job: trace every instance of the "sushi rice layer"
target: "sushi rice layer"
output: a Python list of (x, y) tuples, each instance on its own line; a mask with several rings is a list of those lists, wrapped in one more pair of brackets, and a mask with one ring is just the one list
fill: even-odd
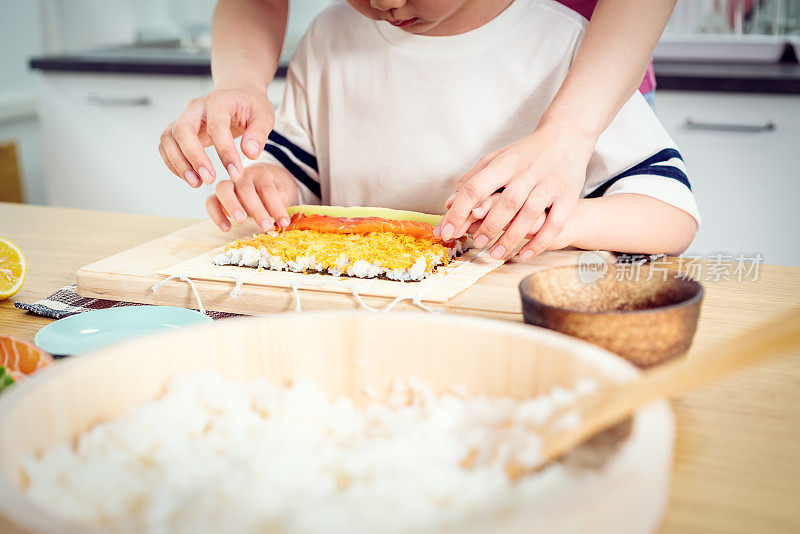
[(303, 272), (316, 272), (338, 276), (344, 275), (362, 278), (384, 277), (391, 280), (406, 281), (419, 281), (432, 274), (438, 266), (447, 265), (453, 257), (463, 252), (464, 247), (461, 241), (445, 244), (438, 241), (390, 232), (373, 232), (365, 234), (341, 234), (308, 230), (289, 230), (281, 233), (273, 232), (255, 234), (250, 238), (237, 240), (227, 245), (224, 251), (212, 259), (215, 265), (233, 265), (282, 271)]

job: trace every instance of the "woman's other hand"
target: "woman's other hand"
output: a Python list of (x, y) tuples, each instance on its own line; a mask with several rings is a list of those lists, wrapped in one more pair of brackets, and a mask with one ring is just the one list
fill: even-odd
[(201, 97), (191, 100), (180, 116), (162, 132), (158, 149), (163, 161), (172, 172), (195, 188), (203, 183), (212, 184), (217, 176), (210, 159), (204, 149), (213, 145), (233, 182), (243, 175), (243, 165), (233, 140), (241, 135), (241, 150), (248, 158), (255, 159), (262, 153), (268, 135), (274, 125), (274, 110), (264, 91), (255, 86), (234, 87), (218, 87)]
[(535, 132), (484, 157), (458, 181), (455, 192), (446, 203), (447, 211), (438, 230), (444, 240), (458, 237), (472, 230), (475, 247), (482, 248), (497, 238), (490, 252), (494, 258), (505, 258), (530, 234), (534, 235), (519, 252), (523, 260), (548, 249), (556, 238), (560, 235), (585, 183), (586, 169), (594, 147), (594, 140), (588, 136), (570, 135), (541, 125)]

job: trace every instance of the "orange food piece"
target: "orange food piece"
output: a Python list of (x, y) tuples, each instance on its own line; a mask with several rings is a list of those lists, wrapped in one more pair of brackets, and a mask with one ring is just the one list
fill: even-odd
[(51, 355), (39, 349), (31, 343), (10, 337), (6, 336), (0, 336), (0, 366), (5, 367), (10, 376), (16, 381), (52, 363), (53, 359)]
[(393, 220), (376, 217), (352, 218), (335, 217), (315, 214), (309, 215), (300, 212), (293, 215), (290, 223), (284, 230), (315, 230), (321, 232), (344, 234), (364, 234), (374, 232), (388, 232), (407, 235), (414, 237), (426, 239), (437, 242), (442, 242), (433, 233), (433, 226), (424, 222), (401, 220)]

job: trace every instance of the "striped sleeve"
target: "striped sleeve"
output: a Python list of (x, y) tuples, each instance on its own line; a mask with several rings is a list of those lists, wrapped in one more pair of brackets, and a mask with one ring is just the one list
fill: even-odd
[[(270, 134), (264, 149), (277, 163), (282, 166), (293, 175), (301, 189), (301, 203), (318, 203), (321, 199), (321, 188), (318, 177), (319, 171), (316, 157), (291, 141), (274, 129)], [(316, 202), (305, 202), (304, 190), (315, 198)]]
[(583, 193), (584, 198), (596, 198), (613, 194), (630, 193), (648, 196), (681, 209), (691, 216), (700, 224), (700, 216), (684, 160), (670, 137), (644, 100), (638, 92), (623, 108), (598, 141), (588, 167), (587, 179)]
[(587, 194), (585, 198), (593, 198), (622, 193), (634, 193), (652, 197), (683, 210), (693, 217), (700, 224), (700, 216), (682, 158), (678, 151), (672, 148), (663, 150), (606, 181)]
[(672, 179), (683, 185), (691, 191), (691, 186), (685, 172), (685, 168), (682, 157), (678, 151), (674, 149), (664, 149), (653, 156), (635, 165), (629, 169), (611, 178), (586, 195), (586, 198), (596, 198), (604, 195), (619, 181), (629, 177), (638, 176), (658, 176)]
[(314, 149), (314, 143), (311, 134), (307, 97), (303, 86), (297, 79), (295, 69), (290, 66), (287, 78), (283, 99), (276, 113), (275, 127), (269, 135), (263, 153), (254, 163), (268, 163), (283, 167), (294, 177), (298, 185), (298, 204), (320, 204), (323, 196), (318, 163)]

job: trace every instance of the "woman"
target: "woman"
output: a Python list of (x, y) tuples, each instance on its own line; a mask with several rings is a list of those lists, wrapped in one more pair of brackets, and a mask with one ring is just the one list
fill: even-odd
[[(576, 203), (584, 182), (588, 160), (600, 135), (641, 83), (650, 63), (650, 57), (674, 7), (675, 0), (654, 0), (650, 2), (630, 2), (626, 0), (565, 0), (561, 2), (591, 19), (586, 35), (564, 83), (533, 133), (482, 158), (458, 183), (441, 226), (444, 238), (473, 229), (491, 241), (512, 221), (522, 218), (532, 226), (546, 212), (545, 224), (519, 252), (523, 260), (543, 251), (560, 232)], [(244, 170), (233, 140), (240, 135), (242, 152), (254, 160), (262, 151), (274, 122), (274, 113), (265, 91), (276, 71), (286, 27), (288, 0), (219, 0), (212, 21), (212, 72), (215, 88), (205, 96), (192, 100), (180, 117), (163, 131), (158, 151), (171, 171), (193, 187), (212, 183), (217, 176), (204, 148), (213, 144), (232, 180), (238, 179)], [(493, 183), (519, 195), (523, 202), (506, 200), (500, 193), (484, 199), (473, 196), (480, 184)], [(383, 9), (391, 8), (392, 0), (372, 0)], [(519, 210), (526, 202), (537, 210)]]

